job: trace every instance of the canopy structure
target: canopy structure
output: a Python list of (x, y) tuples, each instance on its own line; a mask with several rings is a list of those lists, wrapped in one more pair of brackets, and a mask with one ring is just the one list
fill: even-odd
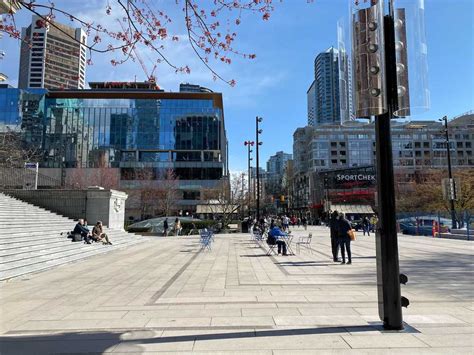
[(341, 212), (347, 214), (373, 214), (374, 212), (371, 206), (370, 205), (366, 205), (344, 204), (331, 204), (331, 210)]
[(209, 204), (200, 204), (196, 205), (196, 213), (199, 214), (222, 214), (227, 212), (228, 213), (235, 213), (239, 210), (239, 205), (227, 205), (216, 203), (211, 203)]

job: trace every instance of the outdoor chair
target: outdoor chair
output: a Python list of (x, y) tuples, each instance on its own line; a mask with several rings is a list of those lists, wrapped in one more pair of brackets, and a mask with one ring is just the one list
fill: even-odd
[(310, 251), (311, 255), (313, 251), (311, 247), (312, 235), (310, 232), (308, 236), (301, 236), (297, 242), (296, 241), (296, 245), (297, 253), (300, 253), (300, 247), (302, 246), (307, 248)]
[(254, 230), (252, 234), (252, 237), (255, 242), (257, 245), (261, 242), (263, 241), (263, 237), (261, 233), (259, 232), (261, 231), (255, 230)]
[(268, 247), (266, 254), (268, 256), (272, 254), (277, 255), (277, 251), (274, 249), (277, 247), (277, 243), (272, 244), (268, 243), (268, 238), (266, 242), (266, 243)]
[(201, 249), (206, 249), (211, 250), (211, 246), (213, 239), (213, 233), (209, 231), (201, 231), (200, 235), (200, 239)]
[(283, 238), (284, 242), (285, 241), (287, 249), (287, 253), (290, 255), (294, 255), (292, 248), (293, 243), (292, 243), (294, 236), (290, 234), (292, 233), (290, 232), (288, 232), (286, 237)]

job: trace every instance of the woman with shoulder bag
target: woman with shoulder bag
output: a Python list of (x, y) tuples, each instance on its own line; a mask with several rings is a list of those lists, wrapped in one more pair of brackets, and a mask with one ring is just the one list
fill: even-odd
[(173, 227), (174, 227), (175, 236), (179, 236), (182, 226), (181, 228), (181, 223), (179, 219), (180, 218), (176, 218), (175, 222)]

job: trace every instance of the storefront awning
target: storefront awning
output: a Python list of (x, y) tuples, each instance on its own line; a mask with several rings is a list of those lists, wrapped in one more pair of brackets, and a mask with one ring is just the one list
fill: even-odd
[(345, 205), (339, 204), (331, 204), (331, 210), (341, 212), (347, 214), (373, 214), (374, 212), (371, 206), (370, 205), (366, 205), (344, 204)]

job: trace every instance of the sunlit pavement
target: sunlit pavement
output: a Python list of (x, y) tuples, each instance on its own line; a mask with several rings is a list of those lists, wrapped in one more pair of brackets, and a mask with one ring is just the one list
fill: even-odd
[(409, 283), (402, 287), (402, 294), (410, 300), (410, 306), (404, 310), (405, 332), (384, 332), (378, 317), (375, 271), (375, 244), (373, 236), (364, 238), (359, 232), (357, 241), (352, 243), (353, 265), (341, 265), (332, 261), (328, 231), (325, 227), (310, 227), (307, 232), (298, 227), (292, 232), (297, 236), (313, 233), (312, 251), (302, 247), (299, 254), (290, 256), (265, 256), (266, 250), (256, 245), (247, 234), (217, 235), (210, 251), (200, 251), (198, 237), (156, 238), (135, 246), (1, 284), (0, 354), (81, 353), (204, 353), (215, 354), (238, 353), (269, 354), (361, 353), (452, 354), (473, 352), (473, 250), (471, 242), (407, 236), (399, 237), (401, 271), (409, 277)]

